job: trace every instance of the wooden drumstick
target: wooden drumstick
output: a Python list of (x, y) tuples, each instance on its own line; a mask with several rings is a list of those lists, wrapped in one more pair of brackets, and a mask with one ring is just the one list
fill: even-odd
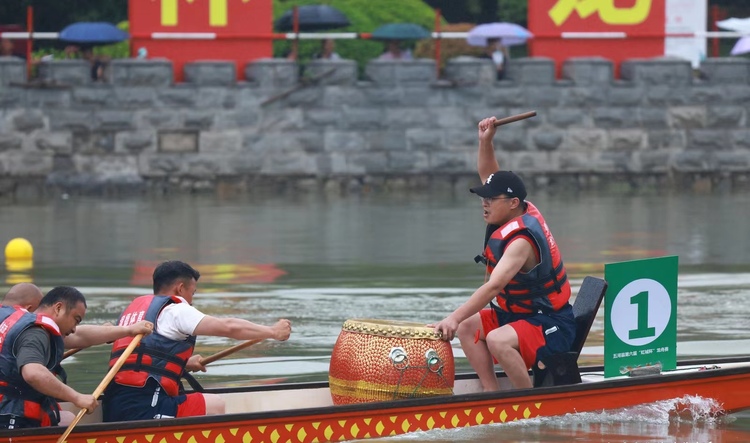
[(524, 113), (515, 115), (503, 118), (495, 121), (493, 126), (497, 127), (517, 121), (530, 118), (537, 115), (536, 111), (531, 111)]

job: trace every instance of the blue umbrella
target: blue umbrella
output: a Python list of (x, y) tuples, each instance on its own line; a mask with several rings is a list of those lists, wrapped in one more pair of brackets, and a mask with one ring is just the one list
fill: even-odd
[[(339, 28), (349, 26), (350, 22), (344, 14), (336, 8), (326, 5), (306, 5), (298, 7), (299, 31), (315, 31)], [(293, 30), (293, 9), (285, 12), (275, 23), (275, 28), (280, 31), (284, 32)]]
[(60, 32), (59, 37), (62, 41), (84, 45), (100, 45), (116, 43), (129, 39), (129, 34), (110, 23), (104, 22), (77, 22), (66, 27)]
[(431, 36), (431, 32), (419, 25), (412, 23), (390, 23), (378, 27), (372, 34), (372, 39), (385, 40), (415, 40), (427, 38)]

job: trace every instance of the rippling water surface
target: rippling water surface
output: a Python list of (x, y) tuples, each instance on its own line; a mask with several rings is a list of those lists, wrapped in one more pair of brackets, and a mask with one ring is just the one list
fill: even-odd
[[(150, 271), (161, 259), (181, 259), (195, 265), (203, 273), (194, 305), (214, 316), (237, 316), (268, 325), (281, 316), (293, 320), (293, 337), (286, 343), (266, 342), (216, 362), (198, 380), (205, 385), (291, 382), (327, 379), (329, 356), (344, 320), (352, 318), (378, 318), (429, 323), (440, 319), (461, 304), (484, 279), (483, 270), (472, 262), (483, 241), (481, 207), (476, 199), (461, 195), (411, 195), (334, 198), (302, 196), (268, 199), (218, 200), (200, 197), (105, 201), (75, 198), (34, 205), (13, 205), (0, 208), (1, 244), (16, 236), (30, 239), (36, 250), (33, 270), (2, 273), (6, 288), (15, 281), (32, 279), (45, 289), (64, 284), (78, 286), (88, 298), (89, 310), (85, 322), (114, 321), (132, 297), (150, 292)], [(575, 287), (585, 275), (603, 276), (603, 263), (667, 255), (679, 255), (678, 357), (741, 355), (750, 353), (750, 334), (746, 323), (750, 313), (750, 195), (709, 196), (685, 195), (617, 197), (586, 195), (559, 197), (544, 195), (532, 200), (542, 209), (561, 248)], [(715, 421), (697, 416), (686, 423), (663, 415), (664, 403), (638, 409), (585, 414), (449, 431), (434, 431), (393, 438), (412, 441), (750, 441), (750, 419), (741, 413)], [(82, 391), (93, 391), (105, 373), (108, 349), (104, 346), (82, 351), (65, 362), (71, 385)], [(581, 357), (588, 363), (602, 363), (602, 318), (595, 323)], [(227, 339), (200, 337), (197, 351), (206, 356), (235, 344)], [(457, 371), (470, 371), (458, 344), (454, 343)], [(698, 410), (708, 399), (695, 399), (692, 403)]]

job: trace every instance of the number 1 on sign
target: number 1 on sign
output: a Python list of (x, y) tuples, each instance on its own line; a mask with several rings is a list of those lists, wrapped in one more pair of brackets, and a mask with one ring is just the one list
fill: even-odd
[(637, 294), (631, 297), (631, 304), (637, 305), (637, 329), (629, 330), (629, 338), (634, 339), (652, 337), (655, 335), (655, 327), (648, 327), (649, 311), (649, 293), (645, 291)]

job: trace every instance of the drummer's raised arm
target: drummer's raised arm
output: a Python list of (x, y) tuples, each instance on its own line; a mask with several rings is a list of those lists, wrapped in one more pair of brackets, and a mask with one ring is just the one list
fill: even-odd
[(477, 171), (483, 184), (489, 176), (500, 169), (499, 164), (495, 155), (493, 142), (493, 138), (496, 132), (495, 121), (496, 117), (491, 117), (481, 120), (478, 124), (478, 139), (479, 137), (477, 164)]

